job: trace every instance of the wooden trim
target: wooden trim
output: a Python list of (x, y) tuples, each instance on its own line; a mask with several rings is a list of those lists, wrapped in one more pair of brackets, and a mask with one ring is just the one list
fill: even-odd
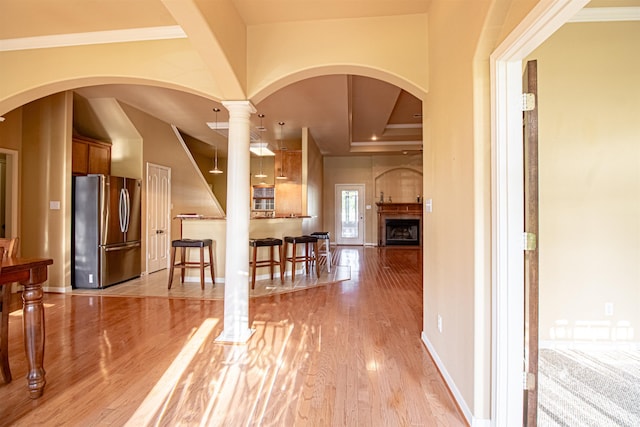
[(414, 247), (423, 247), (423, 220), (422, 203), (376, 203), (378, 216), (378, 246), (382, 247), (386, 246), (386, 219), (392, 218), (397, 219), (419, 219), (419, 227), (420, 245)]

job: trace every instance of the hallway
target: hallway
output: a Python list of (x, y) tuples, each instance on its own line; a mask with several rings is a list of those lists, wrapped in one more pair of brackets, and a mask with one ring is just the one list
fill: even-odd
[[(44, 422), (49, 425), (164, 425), (341, 426), (466, 425), (420, 338), (422, 310), (421, 251), (416, 249), (339, 247), (338, 265), (350, 267), (350, 280), (323, 285), (296, 292), (250, 299), (250, 323), (256, 332), (246, 345), (225, 345), (214, 341), (222, 329), (222, 301), (178, 298), (71, 295), (49, 294), (45, 295), (47, 333), (45, 359), (47, 383), (43, 397), (33, 402), (27, 397), (20, 311), (13, 312), (10, 321), (10, 358), (14, 379), (10, 385), (0, 384), (0, 425), (32, 425)], [(166, 285), (166, 273), (157, 277), (158, 285)]]

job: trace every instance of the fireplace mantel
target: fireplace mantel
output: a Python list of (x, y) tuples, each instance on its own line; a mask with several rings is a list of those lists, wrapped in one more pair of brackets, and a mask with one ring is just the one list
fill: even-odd
[(422, 233), (423, 225), (422, 216), (423, 216), (421, 203), (382, 203), (378, 202), (377, 204), (378, 222), (378, 246), (386, 246), (386, 220), (391, 218), (396, 219), (419, 219), (419, 224), (420, 246), (422, 246)]

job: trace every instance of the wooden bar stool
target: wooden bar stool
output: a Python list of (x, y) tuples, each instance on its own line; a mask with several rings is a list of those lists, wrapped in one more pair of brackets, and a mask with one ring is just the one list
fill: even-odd
[[(210, 271), (213, 285), (215, 283), (214, 264), (212, 254), (212, 239), (180, 239), (172, 241), (171, 263), (170, 267), (168, 283), (168, 289), (171, 289), (174, 271), (174, 268), (181, 268), (181, 283), (184, 283), (185, 269), (190, 268), (200, 268), (200, 275), (201, 289), (204, 290), (204, 275), (205, 267), (210, 267)], [(198, 262), (185, 261), (186, 248), (199, 248), (200, 256), (200, 261)], [(181, 248), (181, 259), (179, 263), (175, 263), (176, 248)], [(205, 262), (204, 257), (204, 248), (207, 247), (209, 251), (209, 262)]]
[[(327, 271), (331, 272), (332, 261), (330, 247), (330, 232), (320, 231), (318, 232), (312, 232), (310, 235), (317, 238), (319, 241), (318, 248), (319, 246), (319, 252), (317, 253), (318, 263), (319, 261), (319, 257), (324, 257), (326, 261)], [(319, 242), (322, 241), (322, 243)]]
[[(252, 259), (250, 261), (250, 266), (252, 269), (252, 289), (255, 289), (256, 270), (257, 268), (266, 267), (270, 267), (270, 276), (273, 281), (274, 274), (274, 266), (279, 266), (281, 283), (284, 281), (284, 268), (282, 254), (282, 246), (283, 242), (282, 239), (272, 238), (263, 238), (261, 239), (250, 239), (249, 244), (253, 249)], [(258, 260), (258, 247), (269, 247), (269, 258), (260, 260)], [(275, 252), (274, 248), (278, 246), (278, 260), (275, 259)]]
[[(317, 260), (316, 255), (318, 252), (318, 238), (311, 236), (298, 236), (294, 237), (290, 236), (286, 236), (284, 238), (284, 242), (283, 256), (285, 265), (287, 261), (292, 263), (292, 281), (295, 281), (296, 263), (300, 262), (305, 264), (305, 270), (308, 275), (311, 267), (313, 267)], [(304, 244), (303, 254), (299, 255), (297, 253), (297, 245)], [(288, 255), (288, 245), (292, 243), (292, 253), (290, 257)], [(320, 276), (319, 268), (316, 268), (316, 272), (318, 279)]]

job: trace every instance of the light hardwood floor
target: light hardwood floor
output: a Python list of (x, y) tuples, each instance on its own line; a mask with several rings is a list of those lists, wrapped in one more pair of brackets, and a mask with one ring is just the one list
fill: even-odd
[[(75, 426), (118, 425), (331, 426), (458, 426), (466, 424), (420, 338), (422, 318), (421, 250), (415, 249), (356, 248), (342, 247), (335, 253), (339, 265), (350, 268), (350, 280), (326, 283), (295, 292), (250, 298), (250, 323), (255, 333), (246, 345), (225, 345), (213, 341), (222, 332), (223, 306), (222, 300), (182, 297), (85, 295), (45, 295), (47, 336), (45, 362), (47, 384), (42, 397), (32, 401), (27, 396), (20, 310), (12, 313), (10, 321), (10, 359), (14, 380), (9, 384), (0, 384), (0, 425), (54, 425)], [(157, 273), (156, 286), (166, 286), (166, 273)]]

